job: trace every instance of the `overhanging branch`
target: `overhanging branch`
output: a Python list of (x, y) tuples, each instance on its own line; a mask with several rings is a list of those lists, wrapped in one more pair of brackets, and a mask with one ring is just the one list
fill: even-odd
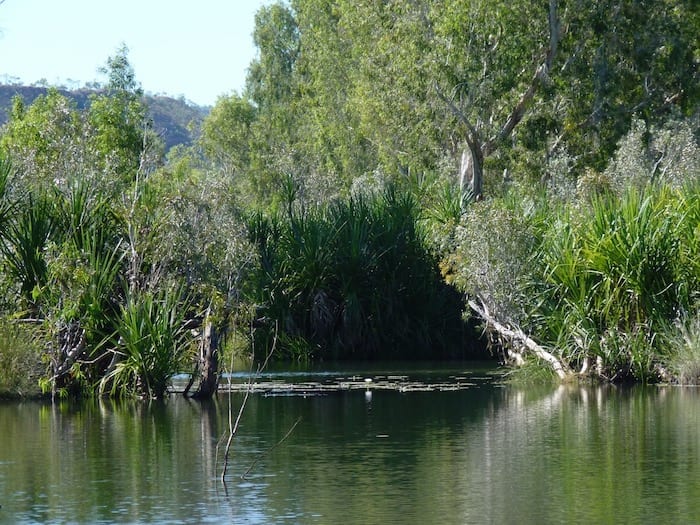
[(529, 350), (533, 354), (540, 359), (548, 363), (560, 379), (563, 380), (572, 375), (571, 370), (558, 359), (539, 345), (527, 335), (519, 328), (512, 329), (507, 327), (499, 322), (489, 314), (485, 306), (477, 304), (474, 300), (469, 300), (468, 303), (472, 310), (477, 313), (486, 324), (488, 328), (494, 331), (505, 339), (514, 343), (519, 343)]

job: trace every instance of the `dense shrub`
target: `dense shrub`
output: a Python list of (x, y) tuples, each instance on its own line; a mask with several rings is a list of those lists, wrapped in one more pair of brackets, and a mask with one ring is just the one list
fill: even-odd
[(251, 299), (257, 304), (261, 324), (258, 335), (269, 339), (277, 326), (282, 350), (299, 357), (322, 359), (360, 358), (425, 358), (463, 355), (464, 332), (459, 294), (441, 280), (436, 258), (429, 252), (418, 224), (419, 210), (414, 199), (407, 194), (388, 189), (383, 194), (359, 195), (321, 207), (307, 208), (290, 206), (286, 214), (269, 217), (259, 213), (249, 220), (250, 238), (257, 248), (260, 259), (259, 270), (250, 284)]
[(632, 187), (620, 198), (610, 195), (594, 198), (587, 214), (574, 218), (563, 216), (549, 229), (537, 254), (538, 269), (533, 276), (536, 283), (534, 316), (535, 328), (540, 338), (552, 344), (569, 364), (581, 366), (586, 359), (597, 359), (601, 375), (612, 378), (632, 377), (643, 380), (657, 378), (659, 364), (668, 350), (659, 335), (671, 330), (675, 321), (696, 309), (700, 279), (697, 262), (700, 225), (697, 206), (699, 186), (689, 186), (682, 192), (663, 185), (650, 185), (640, 190)]

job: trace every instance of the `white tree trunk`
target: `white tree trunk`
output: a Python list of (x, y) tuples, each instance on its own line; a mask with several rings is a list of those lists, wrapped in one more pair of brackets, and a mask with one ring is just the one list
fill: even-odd
[(483, 156), (481, 152), (481, 148), (477, 145), (469, 145), (463, 149), (460, 165), (460, 192), (462, 207), (470, 200), (481, 200), (483, 191)]
[(513, 343), (517, 343), (534, 354), (538, 358), (548, 363), (561, 380), (565, 380), (573, 375), (572, 371), (566, 365), (553, 355), (544, 349), (528, 336), (520, 328), (511, 329), (500, 323), (489, 314), (485, 307), (478, 305), (474, 300), (469, 300), (467, 304), (486, 322), (489, 329), (493, 330), (501, 336)]

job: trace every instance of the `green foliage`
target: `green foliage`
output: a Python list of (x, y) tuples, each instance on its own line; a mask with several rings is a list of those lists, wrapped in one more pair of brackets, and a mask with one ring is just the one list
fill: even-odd
[[(654, 366), (665, 351), (655, 334), (665, 331), (678, 315), (692, 310), (697, 294), (698, 274), (685, 267), (683, 253), (697, 251), (697, 210), (685, 206), (686, 199), (667, 187), (650, 186), (640, 190), (631, 187), (621, 199), (611, 196), (597, 197), (592, 201), (590, 213), (578, 222), (566, 221), (558, 223), (546, 236), (536, 259), (541, 264), (542, 272), (539, 277), (544, 286), (540, 291), (537, 307), (538, 332), (558, 348), (568, 362), (581, 364), (584, 358), (602, 357), (605, 375), (620, 378), (629, 375), (644, 380), (654, 374)], [(697, 194), (696, 186), (687, 190)]]
[(113, 95), (122, 96), (126, 94), (130, 94), (138, 96), (142, 95), (142, 91), (135, 78), (135, 72), (128, 59), (129, 48), (122, 43), (114, 56), (109, 57), (105, 66), (100, 68), (100, 72), (107, 75), (108, 79), (106, 89)]
[(256, 109), (249, 101), (237, 95), (220, 98), (203, 124), (200, 140), (204, 152), (217, 168), (227, 177), (233, 177), (247, 168), (250, 162), (250, 130), (256, 118)]
[(121, 306), (120, 317), (117, 326), (118, 345), (114, 352), (118, 355), (116, 365), (103, 378), (101, 386), (103, 390), (109, 388), (112, 394), (132, 394), (158, 398), (164, 398), (171, 378), (178, 369), (189, 344), (190, 334), (185, 325), (185, 317), (188, 301), (180, 287), (165, 287), (155, 291), (148, 290), (128, 293), (125, 304)]
[[(78, 320), (85, 331), (85, 336), (93, 358), (100, 356), (102, 342), (111, 337), (114, 331), (114, 320), (120, 295), (119, 281), (124, 270), (124, 250), (121, 244), (117, 242), (104, 231), (93, 227), (71, 230), (71, 236), (61, 244), (53, 244), (47, 252), (48, 279), (39, 296), (45, 316), (49, 319), (61, 322)], [(99, 367), (92, 375), (99, 375)]]
[(102, 70), (109, 78), (106, 94), (93, 96), (86, 117), (90, 132), (88, 142), (89, 149), (95, 156), (96, 167), (105, 174), (109, 174), (106, 183), (115, 186), (108, 190), (117, 195), (126, 189), (138, 173), (146, 175), (161, 163), (162, 149), (162, 141), (153, 130), (151, 122), (147, 119), (148, 109), (144, 102), (141, 90), (136, 83), (133, 69), (128, 60), (128, 49), (123, 45), (114, 56), (109, 58), (106, 67)]
[(4, 256), (6, 269), (11, 276), (21, 284), (21, 291), (24, 298), (30, 305), (36, 301), (35, 292), (46, 283), (47, 275), (47, 267), (44, 255), (47, 244), (55, 228), (55, 214), (53, 203), (47, 195), (41, 195), (34, 197), (30, 195), (17, 214), (11, 219), (2, 232), (2, 242), (0, 246)]
[(698, 109), (697, 55), (698, 10), (685, 1), (634, 4), (570, 2), (541, 3), (519, 2), (354, 2), (348, 1), (294, 0), (289, 8), (276, 4), (259, 11), (255, 40), (262, 56), (252, 64), (248, 94), (260, 110), (255, 147), (251, 150), (254, 179), (260, 182), (259, 195), (268, 194), (280, 172), (295, 175), (315, 203), (319, 193), (343, 194), (355, 178), (378, 170), (395, 179), (436, 170), (444, 156), (450, 159), (454, 173), (467, 144), (485, 158), (487, 175), (506, 171), (531, 183), (544, 174), (550, 157), (566, 153), (579, 175), (589, 168), (602, 172), (619, 139), (626, 134), (635, 115), (649, 126), (661, 126), (670, 118), (690, 116)]
[(92, 130), (90, 146), (97, 156), (99, 169), (118, 177), (124, 177), (128, 180), (134, 177), (139, 166), (144, 141), (145, 108), (139, 100), (123, 96), (108, 96), (104, 95), (94, 97), (91, 103), (88, 115), (88, 122)]
[(253, 40), (260, 53), (258, 58), (250, 64), (247, 84), (249, 93), (253, 101), (260, 107), (269, 108), (286, 101), (292, 93), (292, 75), (299, 50), (298, 40), (299, 36), (297, 25), (294, 15), (284, 4), (279, 2), (263, 7), (256, 13)]
[(36, 336), (36, 331), (34, 327), (22, 325), (4, 318), (0, 324), (0, 397), (9, 396), (22, 396), (38, 394), (38, 380), (45, 367), (41, 362), (41, 346)]
[(44, 95), (38, 97), (29, 107), (25, 107), (21, 100), (16, 98), (13, 104), (13, 110), (0, 138), (0, 147), (15, 166), (24, 188), (36, 188), (45, 191), (57, 181), (69, 178), (84, 168), (83, 161), (86, 153), (81, 140), (83, 132), (83, 123), (74, 102), (52, 88)]
[(537, 246), (538, 228), (545, 212), (540, 202), (537, 207), (533, 201), (510, 195), (497, 200), (492, 199), (486, 202), (470, 206), (456, 229), (453, 250), (447, 254), (443, 262), (443, 273), (448, 281), (472, 297), (478, 297), (498, 319), (520, 324), (525, 317), (526, 294), (524, 290), (526, 277), (530, 268), (530, 261)]
[(699, 22), (697, 3), (683, 1), (663, 2), (644, 1), (629, 3), (605, 1), (593, 3), (578, 1), (568, 13), (569, 30), (562, 44), (562, 54), (569, 57), (564, 74), (555, 80), (557, 92), (566, 109), (558, 129), (565, 135), (568, 149), (583, 164), (601, 170), (613, 154), (618, 140), (626, 134), (634, 117), (642, 118), (648, 125), (662, 122), (676, 111), (688, 116), (696, 111), (700, 92), (697, 65), (699, 47), (697, 38)]
[[(191, 145), (197, 137), (201, 123), (209, 112), (210, 108), (196, 105), (182, 97), (175, 98), (163, 95), (143, 94), (143, 100), (148, 109), (149, 118), (152, 118), (154, 131), (164, 140), (166, 152), (178, 145)], [(51, 88), (45, 87), (7, 85), (0, 84), (0, 126), (11, 120), (17, 121), (22, 114), (39, 96), (47, 94)], [(79, 112), (84, 113), (89, 106), (91, 97), (106, 93), (104, 87), (96, 83), (79, 89), (68, 89), (58, 88), (58, 93), (72, 101)]]
[[(574, 368), (599, 359), (599, 374), (648, 380), (681, 344), (664, 346), (679, 329), (679, 319), (694, 319), (700, 286), (700, 219), (698, 127), (698, 9), (688, 2), (510, 2), (295, 0), (263, 7), (256, 16), (254, 38), (259, 54), (250, 66), (246, 92), (218, 100), (193, 148), (174, 151), (166, 165), (124, 45), (106, 63), (107, 84), (85, 110), (54, 89), (30, 103), (16, 98), (0, 140), (0, 214), (3, 307), (9, 316), (41, 318), (53, 370), (44, 383), (69, 391), (88, 390), (100, 383), (104, 392), (161, 397), (188, 344), (185, 324), (205, 308), (223, 330), (244, 291), (256, 313), (256, 348), (277, 335), (283, 355), (300, 359), (461, 356), (465, 346), (461, 298), (451, 285), (484, 301), (493, 316), (522, 326)], [(466, 150), (486, 172), (487, 201), (468, 204), (456, 176)], [(561, 40), (551, 40), (550, 29), (561, 29)], [(246, 224), (240, 218), (242, 208), (251, 215)]]
[[(400, 357), (405, 358), (456, 356), (462, 355), (463, 328), (461, 320), (461, 302), (457, 294), (441, 281), (436, 262), (430, 253), (417, 223), (418, 211), (415, 200), (408, 195), (388, 188), (385, 193), (373, 196), (357, 196), (316, 208), (290, 208), (285, 216), (267, 217), (258, 213), (249, 220), (250, 237), (258, 249), (260, 267), (252, 283), (253, 300), (259, 305), (259, 316), (268, 325), (263, 337), (272, 337), (275, 324), (281, 332), (282, 351), (303, 348), (304, 355), (311, 353), (315, 359)], [(285, 349), (284, 342), (295, 342)]]

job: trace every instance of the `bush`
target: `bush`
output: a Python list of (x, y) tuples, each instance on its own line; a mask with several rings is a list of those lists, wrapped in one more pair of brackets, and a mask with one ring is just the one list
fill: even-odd
[(696, 206), (698, 187), (688, 188), (684, 194), (663, 185), (650, 185), (640, 190), (632, 187), (619, 199), (611, 195), (594, 197), (588, 214), (575, 220), (563, 216), (548, 230), (536, 259), (539, 269), (534, 278), (533, 294), (536, 298), (533, 317), (539, 336), (557, 348), (560, 355), (573, 366), (582, 365), (584, 359), (598, 358), (603, 361), (600, 373), (611, 378), (633, 377), (640, 380), (656, 378), (656, 367), (665, 352), (659, 337), (678, 316), (691, 310), (696, 299), (699, 274), (697, 263), (689, 263), (697, 254), (698, 212)]
[(121, 309), (121, 314), (117, 324), (118, 343), (113, 364), (101, 383), (102, 390), (110, 389), (113, 395), (117, 393), (140, 395), (146, 397), (162, 398), (166, 393), (171, 378), (178, 371), (190, 341), (190, 332), (186, 329), (185, 316), (188, 305), (181, 288), (162, 288), (156, 291), (149, 290), (130, 293)]
[(39, 379), (46, 367), (41, 361), (41, 343), (37, 341), (35, 328), (21, 325), (4, 319), (0, 325), (0, 397), (7, 396), (31, 396), (39, 393)]
[(527, 299), (524, 294), (532, 255), (536, 247), (537, 225), (542, 211), (530, 200), (518, 201), (512, 197), (485, 201), (470, 206), (458, 227), (455, 236), (455, 249), (443, 262), (443, 272), (447, 280), (472, 297), (478, 296), (490, 310), (491, 314), (502, 320), (518, 324), (524, 321), (527, 310)]
[(250, 300), (259, 305), (259, 319), (265, 323), (257, 333), (264, 339), (271, 337), (275, 326), (279, 326), (281, 350), (318, 359), (367, 358), (404, 358), (462, 356), (464, 333), (461, 317), (462, 303), (458, 293), (442, 281), (436, 259), (429, 251), (418, 224), (419, 208), (412, 197), (389, 188), (384, 193), (354, 196), (322, 207), (304, 208), (289, 206), (286, 214), (269, 217), (258, 213), (249, 220), (250, 239), (258, 249), (260, 265), (250, 284)]

